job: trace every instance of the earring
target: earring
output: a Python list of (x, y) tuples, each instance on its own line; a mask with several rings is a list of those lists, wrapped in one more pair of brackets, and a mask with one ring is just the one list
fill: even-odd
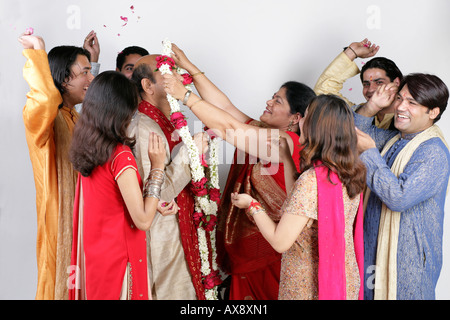
[(293, 121), (291, 120), (288, 126), (287, 131), (292, 131), (292, 129)]

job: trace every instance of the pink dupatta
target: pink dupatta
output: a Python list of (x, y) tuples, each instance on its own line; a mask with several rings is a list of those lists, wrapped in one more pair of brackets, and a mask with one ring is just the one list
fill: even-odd
[[(323, 165), (321, 161), (317, 161), (314, 166), (317, 179), (318, 195), (318, 239), (319, 263), (318, 272), (319, 300), (346, 300), (346, 290), (345, 259), (345, 220), (342, 190), (342, 184), (337, 174)], [(364, 260), (363, 225), (362, 195), (361, 193), (359, 208), (355, 219), (353, 236), (355, 251), (360, 277), (360, 283), (359, 300), (363, 300)], [(329, 179), (334, 182), (330, 183)]]

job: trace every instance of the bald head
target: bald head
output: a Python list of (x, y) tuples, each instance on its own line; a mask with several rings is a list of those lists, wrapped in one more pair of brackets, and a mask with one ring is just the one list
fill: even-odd
[(166, 96), (167, 95), (164, 89), (164, 80), (161, 72), (155, 71), (157, 67), (156, 58), (160, 55), (145, 55), (137, 61), (132, 75), (131, 79), (136, 85), (142, 99), (147, 101), (161, 109), (170, 108)]
[(156, 58), (159, 55), (146, 55), (137, 60), (134, 69), (133, 73), (130, 79), (135, 82), (138, 88), (139, 92), (143, 93), (144, 89), (142, 85), (142, 79), (146, 79), (150, 80), (155, 85), (157, 81), (154, 70), (156, 69)]
[(147, 55), (140, 58), (135, 64), (135, 68), (136, 68), (141, 65), (148, 65), (153, 72), (156, 68), (156, 58), (160, 55), (153, 54), (151, 55)]

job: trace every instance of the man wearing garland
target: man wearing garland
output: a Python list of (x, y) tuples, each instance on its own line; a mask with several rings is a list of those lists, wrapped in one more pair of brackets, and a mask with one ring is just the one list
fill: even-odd
[[(156, 59), (159, 55), (147, 55), (137, 61), (131, 78), (137, 85), (141, 98), (137, 114), (132, 121), (129, 128), (129, 134), (136, 136), (135, 154), (139, 171), (142, 177), (147, 177), (152, 167), (147, 153), (149, 132), (155, 132), (161, 136), (165, 142), (166, 148), (166, 178), (161, 191), (161, 199), (157, 214), (147, 235), (147, 241), (149, 265), (149, 272), (153, 298), (159, 300), (182, 300), (205, 299), (200, 270), (192, 267), (199, 264), (198, 252), (187, 242), (193, 235), (196, 229), (193, 225), (194, 199), (190, 189), (191, 177), (187, 147), (178, 143), (182, 142), (169, 119), (171, 109), (164, 90), (162, 76), (158, 69)], [(194, 138), (198, 149), (207, 152), (207, 141), (203, 134), (197, 134)]]

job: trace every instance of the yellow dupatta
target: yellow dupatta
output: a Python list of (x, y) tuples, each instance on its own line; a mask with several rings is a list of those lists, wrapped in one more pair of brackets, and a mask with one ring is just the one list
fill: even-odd
[[(397, 292), (397, 251), (401, 213), (390, 210), (384, 203), (382, 205), (379, 228), (376, 261), (376, 270), (375, 289), (374, 300), (396, 300)], [(400, 152), (392, 165), (391, 170), (397, 177), (401, 174), (408, 163), (411, 157), (420, 144), (432, 138), (437, 137), (441, 139), (448, 148), (448, 146), (441, 130), (437, 125), (433, 125), (412, 139)], [(383, 157), (394, 143), (400, 139), (400, 133), (386, 143), (381, 153)]]

